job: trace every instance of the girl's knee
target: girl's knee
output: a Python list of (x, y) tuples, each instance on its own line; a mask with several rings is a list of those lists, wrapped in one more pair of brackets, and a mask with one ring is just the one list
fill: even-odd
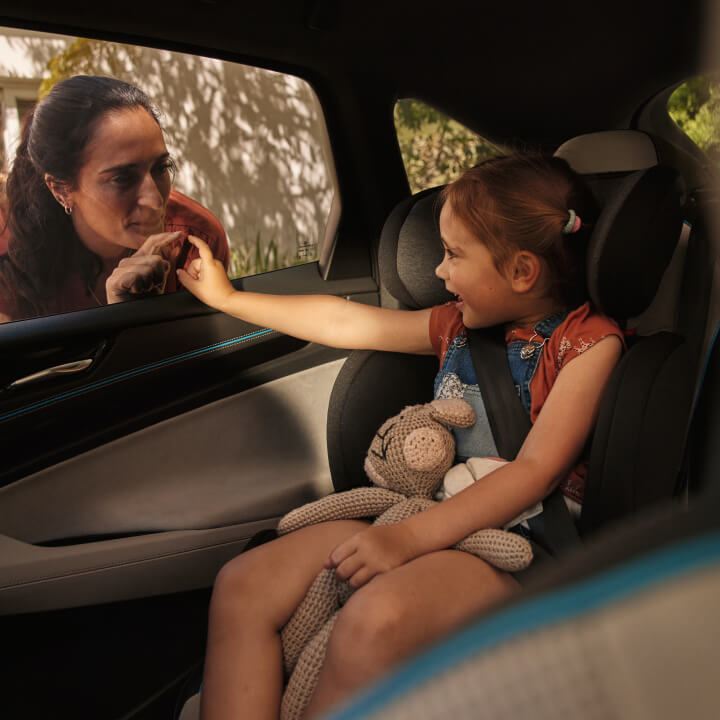
[(215, 578), (213, 592), (213, 604), (229, 602), (234, 604), (241, 599), (245, 601), (254, 595), (266, 595), (267, 591), (265, 584), (267, 566), (259, 560), (256, 552), (257, 548), (235, 557), (222, 566)]
[(409, 630), (403, 623), (404, 604), (408, 601), (395, 593), (376, 590), (370, 586), (365, 586), (354, 594), (340, 612), (331, 637), (328, 651), (331, 661), (335, 659), (342, 672), (358, 679), (369, 679), (396, 661), (402, 652), (404, 644), (402, 640), (403, 634)]

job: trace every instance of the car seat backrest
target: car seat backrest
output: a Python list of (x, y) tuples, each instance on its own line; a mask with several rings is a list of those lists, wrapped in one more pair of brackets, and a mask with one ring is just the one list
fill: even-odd
[[(588, 280), (593, 302), (622, 321), (640, 312), (651, 302), (679, 235), (681, 220), (677, 174), (669, 168), (654, 166), (629, 172), (598, 174), (593, 178), (596, 186), (602, 185), (602, 193), (597, 200), (602, 208), (588, 247)], [(335, 489), (342, 490), (367, 482), (362, 471), (362, 461), (373, 434), (383, 421), (406, 405), (430, 400), (433, 376), (437, 371), (437, 358), (354, 351), (341, 371), (332, 393), (328, 418), (328, 446), (330, 465)], [(453, 300), (433, 273), (443, 254), (438, 229), (438, 188), (432, 188), (401, 202), (390, 215), (381, 234), (378, 251), (381, 283), (403, 309), (420, 309)]]
[(705, 363), (701, 385), (697, 395), (688, 445), (688, 480), (691, 505), (696, 494), (703, 492), (712, 494), (720, 499), (720, 474), (717, 470), (720, 466), (720, 325), (711, 341)]

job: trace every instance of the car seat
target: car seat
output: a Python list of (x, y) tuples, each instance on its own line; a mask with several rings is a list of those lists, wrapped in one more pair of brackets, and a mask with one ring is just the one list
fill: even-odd
[[(592, 449), (580, 530), (588, 535), (610, 520), (618, 520), (676, 492), (694, 384), (689, 375), (697, 363), (679, 334), (664, 331), (645, 338), (636, 338), (616, 369), (600, 411)], [(643, 160), (639, 169), (623, 166), (621, 170), (586, 173), (601, 212), (591, 237), (588, 255), (588, 276), (592, 299), (597, 306), (624, 324), (628, 318), (640, 315), (651, 303), (674, 251), (682, 227), (681, 184), (676, 171), (658, 165), (656, 156), (653, 164)], [(335, 381), (328, 411), (327, 433), (329, 462), (335, 491), (341, 491), (369, 483), (363, 471), (363, 460), (377, 427), (408, 404), (430, 401), (438, 362), (436, 357), (369, 351), (352, 351)], [(443, 257), (437, 222), (439, 188), (431, 188), (402, 201), (390, 215), (382, 231), (377, 249), (383, 304), (408, 309), (420, 309), (453, 300), (433, 271)], [(187, 703), (180, 719), (192, 720), (197, 697)], [(630, 484), (632, 491), (618, 490), (614, 478)], [(584, 146), (576, 143), (571, 153), (583, 157)]]
[[(680, 334), (665, 331), (629, 340), (630, 347), (615, 370), (602, 403), (592, 445), (584, 505), (579, 527), (581, 534), (589, 534), (607, 522), (616, 520), (676, 493), (693, 393), (696, 356)], [(626, 164), (616, 171), (586, 172), (585, 176), (601, 210), (590, 240), (587, 268), (590, 296), (597, 307), (626, 326), (628, 318), (640, 316), (653, 300), (680, 236), (683, 218), (681, 211), (682, 185), (676, 172), (644, 154), (639, 162), (641, 170)], [(437, 358), (359, 351), (351, 354), (338, 375), (331, 397), (328, 418), (328, 451), (334, 487), (340, 491), (366, 483), (362, 460), (376, 427), (406, 404), (430, 400), (433, 376), (437, 370)], [(381, 235), (378, 254), (381, 282), (400, 308), (419, 309), (452, 300), (432, 271), (443, 256), (437, 225), (439, 187), (422, 192), (399, 204), (386, 223)], [(565, 153), (569, 162), (585, 148), (578, 138)], [(643, 134), (638, 134), (644, 145), (650, 140)]]
[(716, 669), (720, 660), (720, 618), (715, 609), (720, 590), (720, 487), (718, 468), (720, 452), (720, 340), (715, 333), (693, 417), (688, 446), (691, 494), (689, 509), (674, 502), (647, 511), (609, 532), (600, 532), (579, 552), (572, 553), (525, 589), (517, 599), (460, 630), (397, 669), (330, 717), (338, 720), (465, 717), (503, 719), (530, 715), (537, 720), (582, 717), (600, 718), (621, 717), (660, 720), (682, 717), (711, 717), (717, 715)]

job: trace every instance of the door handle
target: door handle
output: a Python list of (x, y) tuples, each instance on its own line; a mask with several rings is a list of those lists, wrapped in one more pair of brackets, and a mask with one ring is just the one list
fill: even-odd
[(93, 363), (93, 357), (81, 360), (75, 361), (55, 366), (39, 371), (18, 379), (10, 383), (6, 388), (11, 389), (46, 379), (83, 372)]

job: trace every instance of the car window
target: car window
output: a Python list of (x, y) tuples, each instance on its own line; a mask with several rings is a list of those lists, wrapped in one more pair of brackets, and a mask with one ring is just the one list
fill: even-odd
[[(329, 220), (338, 221), (335, 174), (322, 112), (314, 91), (304, 79), (266, 69), (163, 50), (0, 27), (0, 100), (2, 104), (2, 180), (6, 179), (14, 163), (23, 118), (60, 83), (76, 75), (111, 76), (141, 89), (158, 109), (166, 146), (175, 164), (169, 208), (180, 203), (181, 220), (173, 219), (164, 231), (187, 227), (186, 214), (199, 212), (204, 218), (198, 227), (219, 246), (226, 243), (223, 260), (232, 279), (317, 260), (324, 237), (333, 235)], [(73, 285), (71, 292), (58, 281), (54, 292), (73, 295), (60, 303), (34, 298), (15, 319), (100, 305), (110, 300), (103, 285), (87, 288)], [(18, 278), (39, 277), (47, 272), (23, 269), (0, 278), (0, 317), (10, 301), (2, 297), (20, 292)], [(7, 226), (0, 238), (0, 266), (10, 258), (20, 258), (27, 251), (8, 252), (15, 239)], [(61, 214), (53, 218), (52, 227), (65, 222)], [(4, 216), (8, 214), (8, 196), (3, 194)], [(179, 250), (171, 256), (174, 262), (184, 251)], [(79, 212), (69, 218), (77, 226)], [(72, 203), (60, 204), (67, 213)]]
[(716, 166), (720, 166), (720, 78), (705, 75), (688, 79), (675, 89), (668, 100), (668, 113), (681, 130), (701, 149), (713, 159)]
[(431, 106), (417, 99), (400, 99), (394, 107), (394, 121), (401, 153), (411, 190), (415, 193), (427, 188), (447, 183), (457, 178), (466, 169), (487, 158), (504, 153), (502, 149)]

